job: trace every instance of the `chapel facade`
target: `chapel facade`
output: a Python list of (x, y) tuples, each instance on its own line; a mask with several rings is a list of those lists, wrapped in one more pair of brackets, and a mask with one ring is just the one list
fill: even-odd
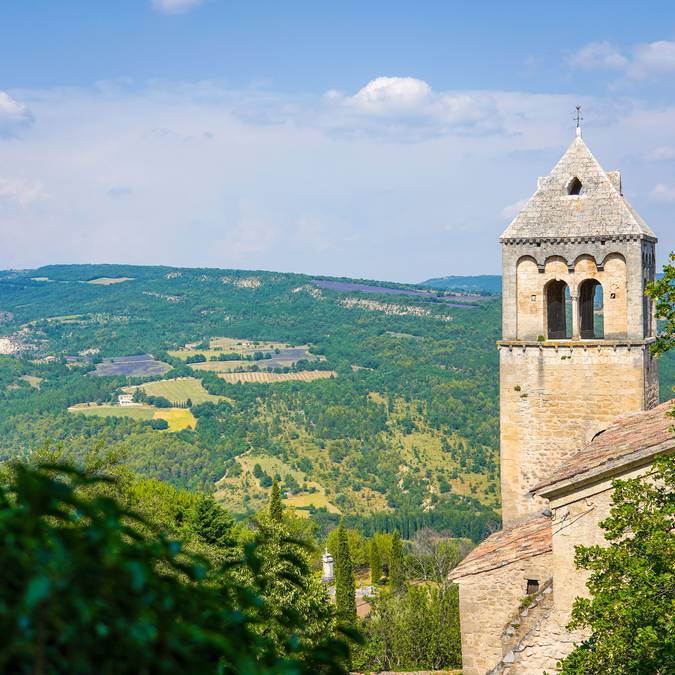
[(658, 367), (650, 351), (656, 329), (652, 304), (645, 294), (646, 286), (655, 277), (655, 235), (624, 197), (619, 171), (604, 171), (578, 133), (549, 175), (538, 180), (536, 191), (500, 238), (503, 261), (503, 338), (497, 343), (500, 361), (500, 451), (503, 530), (488, 537), (450, 575), (459, 586), (464, 674), (556, 672), (556, 664), (584, 635), (566, 630), (574, 597), (584, 594), (586, 577), (574, 567), (574, 545), (604, 542), (600, 521), (609, 514), (612, 479), (646, 472), (655, 454), (671, 451), (675, 444), (667, 412), (671, 403), (658, 405)]

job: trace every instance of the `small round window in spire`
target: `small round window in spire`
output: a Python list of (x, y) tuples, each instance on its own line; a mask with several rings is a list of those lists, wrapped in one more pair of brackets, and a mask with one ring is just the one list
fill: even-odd
[(579, 178), (575, 177), (568, 183), (567, 191), (568, 195), (574, 195), (576, 196), (584, 194), (584, 188)]

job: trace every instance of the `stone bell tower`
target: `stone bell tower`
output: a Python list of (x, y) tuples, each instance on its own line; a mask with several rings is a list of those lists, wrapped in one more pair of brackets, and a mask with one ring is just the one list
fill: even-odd
[(654, 339), (655, 323), (650, 300), (645, 295), (646, 284), (655, 277), (655, 235), (623, 196), (620, 172), (606, 172), (588, 149), (578, 127), (576, 137), (548, 176), (538, 179), (537, 190), (500, 238), (503, 255), (503, 338), (498, 343), (500, 359), (500, 443), (503, 520), (506, 527), (544, 509), (544, 503), (528, 491), (620, 414), (648, 409), (658, 403), (658, 371), (648, 347)]

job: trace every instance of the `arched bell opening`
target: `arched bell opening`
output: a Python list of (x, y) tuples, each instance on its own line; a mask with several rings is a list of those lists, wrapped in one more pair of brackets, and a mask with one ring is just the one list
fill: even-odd
[(546, 285), (546, 307), (547, 329), (547, 339), (571, 339), (571, 331), (570, 308), (571, 308), (569, 287), (564, 281), (552, 280)]
[(602, 285), (596, 279), (587, 279), (580, 284), (579, 289), (579, 317), (580, 337), (583, 339), (602, 339), (604, 336), (604, 301)]

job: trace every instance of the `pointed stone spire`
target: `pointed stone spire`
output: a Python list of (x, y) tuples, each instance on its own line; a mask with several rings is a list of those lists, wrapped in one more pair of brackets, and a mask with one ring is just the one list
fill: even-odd
[(654, 233), (623, 196), (619, 172), (606, 172), (593, 155), (581, 136), (581, 127), (578, 125), (574, 139), (549, 175), (538, 180), (536, 191), (501, 236), (501, 241), (546, 238), (562, 239), (584, 237), (609, 237), (630, 235), (655, 239)]

